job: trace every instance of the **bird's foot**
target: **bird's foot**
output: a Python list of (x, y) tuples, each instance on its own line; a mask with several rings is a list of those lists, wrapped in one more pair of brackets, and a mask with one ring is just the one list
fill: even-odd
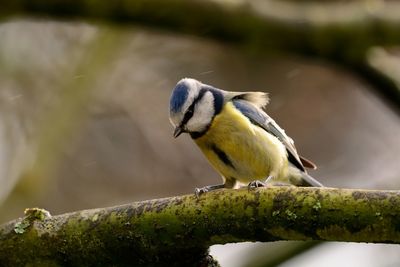
[(267, 185), (266, 183), (259, 180), (254, 180), (256, 181), (253, 181), (248, 184), (248, 188), (249, 190), (261, 187), (266, 187)]
[(215, 190), (220, 189), (225, 187), (225, 184), (220, 184), (216, 185), (211, 185), (200, 188), (195, 188), (195, 193), (196, 197), (200, 197), (203, 194), (207, 192), (209, 192)]
[(209, 191), (207, 188), (208, 187), (204, 187), (200, 188), (195, 188), (195, 196), (198, 198), (203, 194)]

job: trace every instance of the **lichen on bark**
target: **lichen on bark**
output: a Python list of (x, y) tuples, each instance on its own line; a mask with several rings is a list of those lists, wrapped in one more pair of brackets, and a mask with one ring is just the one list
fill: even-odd
[(235, 190), (222, 190), (205, 194), (198, 198), (192, 195), (152, 200), (108, 208), (81, 211), (55, 216), (47, 216), (32, 220), (22, 233), (15, 232), (15, 226), (27, 218), (21, 218), (0, 226), (0, 261), (5, 266), (13, 266), (31, 264), (38, 266), (45, 263), (49, 266), (102, 266), (106, 265), (121, 266), (164, 266), (167, 262), (169, 266), (197, 266), (208, 259), (208, 247), (214, 244), (221, 244), (244, 241), (313, 240), (389, 243), (400, 243), (400, 193), (396, 191), (379, 191), (321, 188), (281, 187), (269, 187), (249, 191), (245, 189)]

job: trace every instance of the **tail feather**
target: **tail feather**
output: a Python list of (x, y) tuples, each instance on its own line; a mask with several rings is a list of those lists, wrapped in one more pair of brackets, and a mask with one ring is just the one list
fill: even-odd
[(306, 173), (302, 173), (302, 178), (306, 186), (317, 187), (324, 187), (321, 183), (314, 178), (308, 174)]
[(314, 163), (308, 159), (302, 156), (299, 156), (300, 159), (302, 164), (303, 164), (303, 166), (307, 168), (314, 169), (314, 170), (318, 168), (317, 167), (315, 163)]

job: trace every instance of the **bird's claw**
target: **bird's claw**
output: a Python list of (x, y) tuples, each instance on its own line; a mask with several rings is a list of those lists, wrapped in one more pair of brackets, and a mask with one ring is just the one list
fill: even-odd
[(213, 191), (219, 189), (225, 188), (225, 184), (218, 184), (216, 185), (210, 185), (200, 188), (195, 188), (195, 193), (196, 197), (198, 197), (203, 194), (207, 192)]
[(202, 194), (203, 194), (209, 191), (207, 187), (204, 187), (200, 188), (195, 188), (195, 194), (198, 199)]
[(248, 188), (249, 190), (261, 187), (266, 187), (267, 185), (267, 184), (261, 181), (257, 180), (256, 180), (254, 181), (253, 181), (248, 184)]

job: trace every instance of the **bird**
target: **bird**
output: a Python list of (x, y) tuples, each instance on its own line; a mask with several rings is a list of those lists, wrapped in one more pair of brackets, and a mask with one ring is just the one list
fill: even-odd
[(302, 186), (323, 187), (321, 183), (307, 173), (306, 168), (316, 169), (316, 165), (306, 158), (299, 156), (293, 141), (285, 132), (264, 110), (269, 101), (268, 93), (262, 92), (240, 92), (226, 91), (203, 83), (193, 78), (183, 78), (175, 85), (170, 98), (169, 119), (174, 128), (173, 136), (176, 138), (183, 133), (189, 134), (213, 167), (222, 177), (223, 183), (196, 188), (195, 192), (198, 196), (207, 192), (224, 188), (236, 188), (241, 184), (247, 184), (249, 188), (268, 186), (269, 184)]

